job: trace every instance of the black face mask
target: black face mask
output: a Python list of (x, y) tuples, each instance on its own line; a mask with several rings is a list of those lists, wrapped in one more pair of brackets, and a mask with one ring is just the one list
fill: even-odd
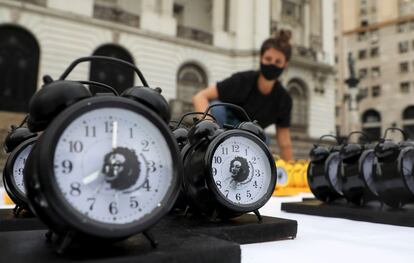
[(264, 77), (268, 80), (274, 80), (278, 78), (283, 73), (284, 69), (284, 67), (279, 67), (273, 64), (265, 64), (261, 63), (260, 66), (260, 70)]

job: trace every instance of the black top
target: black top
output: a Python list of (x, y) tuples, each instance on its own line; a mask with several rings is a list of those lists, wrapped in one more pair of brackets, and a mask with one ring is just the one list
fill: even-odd
[(217, 83), (218, 97), (219, 101), (235, 104), (245, 109), (248, 114), (253, 120), (257, 120), (262, 127), (265, 128), (274, 123), (279, 127), (289, 127), (291, 119), (292, 99), (288, 92), (284, 88), (280, 82), (276, 81), (270, 94), (265, 95), (260, 92), (257, 85), (259, 75), (259, 71), (246, 71), (233, 74), (232, 76)]

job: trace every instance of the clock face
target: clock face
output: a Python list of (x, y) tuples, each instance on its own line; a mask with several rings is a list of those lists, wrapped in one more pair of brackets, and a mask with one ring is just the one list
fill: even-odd
[(343, 165), (340, 165), (340, 161), (341, 161), (339, 152), (335, 152), (337, 153), (333, 153), (330, 157), (329, 156), (326, 162), (328, 177), (332, 185), (337, 193), (342, 194), (341, 183), (339, 179), (340, 174), (343, 174), (343, 172), (339, 170), (342, 169), (343, 171)]
[(119, 225), (141, 220), (145, 216), (164, 205), (164, 198), (173, 182), (172, 154), (166, 140), (156, 125), (145, 117), (133, 111), (121, 108), (101, 107), (82, 114), (68, 124), (59, 137), (54, 153), (54, 176), (59, 190), (63, 195), (64, 201), (78, 213), (92, 220), (107, 224), (115, 224)]
[(211, 171), (215, 185), (219, 192), (225, 200), (233, 204), (241, 206), (249, 206), (261, 200), (267, 193), (272, 180), (272, 171), (268, 156), (261, 146), (247, 137), (237, 135), (229, 137), (223, 141), (216, 147), (211, 160)]
[(30, 143), (32, 144), (28, 144), (23, 150), (22, 149), (15, 159), (13, 166), (13, 172), (12, 179), (17, 187), (17, 188), (24, 196), (26, 192), (23, 179), (23, 173), (26, 161), (27, 158), (31, 151), (33, 147), (33, 143)]
[(373, 150), (372, 151), (367, 152), (362, 161), (362, 175), (369, 189), (374, 195), (378, 196), (378, 195), (374, 182), (374, 177), (373, 173), (377, 172), (376, 171), (375, 158), (375, 154)]
[(285, 168), (283, 167), (278, 166), (277, 169), (277, 185), (282, 187), (287, 185), (288, 183), (288, 178), (289, 180), (288, 174)]

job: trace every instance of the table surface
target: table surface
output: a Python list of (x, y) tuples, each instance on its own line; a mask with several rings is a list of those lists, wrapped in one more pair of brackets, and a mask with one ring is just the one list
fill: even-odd
[(274, 197), (260, 210), (263, 215), (280, 217), (283, 218), (298, 220), (298, 229), (297, 238), (293, 240), (279, 241), (245, 245), (241, 245), (242, 257), (242, 263), (257, 262), (291, 262), (319, 263), (324, 262), (346, 263), (359, 262), (375, 263), (384, 262), (390, 263), (403, 262), (414, 262), (414, 228), (362, 222), (343, 219), (322, 217), (305, 215), (283, 212), (280, 207), (282, 202), (295, 202), (302, 201), (302, 197), (313, 197), (307, 193), (292, 197)]
[[(293, 240), (289, 240), (243, 245), (241, 245), (242, 259), (242, 263), (273, 262), (295, 262), (318, 263), (331, 261), (337, 263), (363, 262), (363, 260), (368, 263), (393, 262), (413, 262), (414, 258), (414, 228), (362, 222), (336, 218), (331, 218), (305, 215), (283, 212), (280, 208), (282, 202), (295, 202), (302, 201), (302, 197), (313, 197), (309, 194), (302, 194), (292, 197), (272, 197), (268, 203), (260, 210), (263, 215), (272, 216), (296, 220), (298, 221), (298, 229), (297, 238)], [(0, 199), (0, 208), (9, 207), (4, 205)], [(374, 262), (368, 262), (371, 258)]]

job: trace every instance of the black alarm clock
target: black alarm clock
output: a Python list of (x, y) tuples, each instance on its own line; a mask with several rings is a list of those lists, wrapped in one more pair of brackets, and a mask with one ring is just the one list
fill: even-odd
[[(384, 136), (375, 147), (375, 153), (376, 171), (373, 175), (373, 183), (381, 201), (393, 208), (399, 208), (408, 203), (414, 202), (414, 143), (407, 139), (407, 134), (402, 130), (398, 128), (388, 128), (385, 132)], [(388, 130), (396, 130), (401, 132), (404, 140), (399, 143), (386, 138)]]
[[(176, 121), (170, 121), (170, 127), (172, 130), (176, 141), (180, 150), (181, 154), (181, 159), (184, 160), (187, 153), (191, 146), (188, 142), (188, 132), (190, 128), (188, 125), (184, 124), (184, 119), (187, 117), (197, 115), (204, 115), (204, 112), (189, 112), (184, 114)], [(179, 196), (178, 197), (174, 206), (174, 210), (184, 210), (186, 214), (189, 202), (184, 190), (185, 189), (184, 185), (184, 181), (183, 179)], [(206, 115), (215, 121), (216, 121), (215, 117), (210, 114)], [(193, 119), (193, 123), (198, 122), (196, 121), (200, 120), (195, 117)]]
[[(181, 182), (182, 166), (178, 147), (168, 126), (169, 116), (168, 104), (160, 94), (161, 90), (147, 87), (134, 87), (127, 90), (121, 95), (87, 96), (88, 91), (81, 91), (81, 83), (73, 83), (64, 79), (79, 62), (98, 60), (121, 63), (129, 66), (140, 73), (135, 66), (121, 60), (104, 57), (88, 57), (75, 60), (60, 78), (58, 82), (61, 88), (68, 84), (63, 94), (55, 90), (49, 94), (45, 86), (43, 92), (39, 91), (31, 100), (29, 118), (33, 127), (47, 126), (29, 157), (24, 174), (30, 204), (36, 214), (59, 237), (58, 252), (64, 252), (73, 239), (84, 242), (89, 240), (116, 241), (142, 232), (151, 242), (154, 247), (156, 243), (148, 230), (171, 209), (178, 195)], [(36, 105), (51, 94), (66, 107), (55, 116), (43, 114), (42, 106)], [(70, 91), (70, 87), (74, 87), (74, 92), (81, 95), (68, 103), (65, 98)], [(147, 85), (142, 75), (138, 74), (142, 82)]]
[[(339, 178), (341, 158), (340, 155), (340, 146), (337, 137), (330, 135), (324, 135), (319, 138), (319, 142), (310, 150), (310, 161), (307, 172), (307, 176), (309, 187), (316, 198), (324, 202), (331, 202), (343, 197), (341, 182)], [(334, 138), (337, 144), (330, 146), (326, 146), (321, 144), (323, 138), (330, 137)]]
[[(356, 205), (362, 205), (373, 200), (378, 200), (377, 196), (371, 192), (368, 186), (370, 184), (368, 175), (370, 171), (366, 171), (362, 175), (360, 167), (367, 169), (369, 168), (368, 164), (373, 164), (372, 159), (364, 160), (372, 155), (368, 154), (373, 152), (370, 144), (370, 140), (366, 134), (362, 132), (356, 131), (350, 133), (346, 142), (341, 146), (340, 155), (341, 160), (340, 164), (341, 166), (339, 170), (340, 174), (339, 176), (341, 183), (340, 183), (343, 195), (347, 201)], [(350, 137), (355, 134), (359, 134), (363, 136), (368, 143), (349, 143)]]
[[(264, 141), (265, 136), (263, 130), (256, 122), (252, 122), (245, 111), (241, 107), (226, 103), (211, 105), (205, 112), (202, 118), (193, 125), (188, 133), (188, 142), (190, 146), (184, 158), (184, 187), (191, 204), (191, 208), (213, 220), (233, 218), (248, 212), (255, 212), (260, 222), (261, 218), (258, 210), (269, 200), (275, 187), (277, 175), (274, 159)], [(222, 130), (215, 121), (205, 119), (211, 107), (224, 106), (237, 110), (242, 114), (246, 121), (234, 126), (226, 125)]]
[(5, 164), (3, 171), (3, 181), (5, 189), (9, 197), (16, 205), (14, 209), (14, 214), (17, 216), (24, 209), (29, 211), (25, 188), (24, 186), (23, 173), (25, 166), (26, 160), (34, 145), (37, 139), (37, 134), (30, 132), (28, 128), (22, 127), (26, 120), (26, 117), (23, 122), (17, 127), (13, 125), (10, 132), (5, 139), (4, 148), (9, 155)]

